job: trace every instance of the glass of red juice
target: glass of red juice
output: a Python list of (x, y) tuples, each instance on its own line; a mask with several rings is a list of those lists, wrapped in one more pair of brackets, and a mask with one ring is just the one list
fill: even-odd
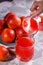
[(22, 27), (25, 32), (29, 34), (32, 33), (30, 34), (35, 35), (37, 33), (38, 29), (38, 24), (36, 20), (34, 19), (36, 18), (31, 18), (31, 16), (29, 16), (25, 17), (25, 18), (22, 22)]
[(22, 62), (27, 62), (31, 60), (34, 55), (34, 40), (33, 36), (24, 36), (22, 37), (18, 39), (17, 39), (16, 43), (16, 47), (15, 50), (16, 56), (18, 59), (19, 60)]

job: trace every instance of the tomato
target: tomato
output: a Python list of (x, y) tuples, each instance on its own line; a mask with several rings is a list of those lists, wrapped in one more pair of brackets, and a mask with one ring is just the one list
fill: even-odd
[(7, 22), (8, 27), (12, 29), (14, 29), (20, 26), (21, 24), (21, 19), (20, 18), (16, 16), (12, 16), (12, 18), (11, 16)]
[(8, 50), (6, 47), (0, 45), (0, 61), (2, 61), (6, 60), (9, 55), (9, 51)]
[(22, 29), (24, 28), (20, 27), (16, 29), (16, 34), (17, 38), (23, 37), (24, 36), (28, 34)]
[(2, 20), (0, 20), (0, 34), (1, 34), (4, 28), (4, 21)]
[(20, 18), (22, 22), (25, 18), (25, 16), (22, 16)]
[(17, 38), (21, 37), (23, 34), (23, 32), (21, 28), (17, 28), (19, 29), (16, 29), (16, 34)]
[(41, 20), (39, 23), (39, 30), (42, 31), (43, 31), (43, 16), (38, 16), (42, 19)]
[(20, 19), (21, 19), (21, 23), (20, 28), (22, 25), (22, 23), (25, 18), (25, 16), (21, 16)]
[(4, 20), (5, 20), (7, 25), (9, 28), (14, 29), (21, 25), (21, 20), (17, 15), (12, 13), (8, 13), (5, 17)]
[(14, 30), (10, 29), (11, 28), (7, 28), (3, 30), (1, 37), (2, 37), (2, 41), (7, 42), (13, 42), (15, 38), (15, 34)]
[(5, 22), (9, 20), (8, 19), (10, 16), (15, 15), (14, 13), (10, 12), (7, 14), (6, 15), (4, 18), (4, 20)]
[(43, 23), (43, 16), (40, 15), (39, 18), (40, 16), (41, 20), (42, 21), (39, 21)]

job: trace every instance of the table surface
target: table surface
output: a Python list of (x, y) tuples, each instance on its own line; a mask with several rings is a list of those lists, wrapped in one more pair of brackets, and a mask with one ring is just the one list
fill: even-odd
[[(31, 6), (33, 2), (33, 0), (14, 0), (11, 2), (7, 2), (9, 1), (5, 2), (7, 1), (0, 3), (0, 19), (4, 19), (3, 18), (7, 13), (11, 11), (14, 12), (19, 16), (25, 15), (26, 16), (30, 14), (30, 10), (29, 9)], [(36, 35), (34, 36), (35, 40), (35, 51), (33, 59), (31, 60), (29, 64), (27, 63), (21, 64), (24, 65), (43, 65), (43, 31), (38, 31)], [(18, 62), (17, 58), (15, 58), (15, 59), (9, 62), (0, 62), (0, 65), (19, 65)], [(0, 42), (1, 42), (1, 41), (0, 40)]]

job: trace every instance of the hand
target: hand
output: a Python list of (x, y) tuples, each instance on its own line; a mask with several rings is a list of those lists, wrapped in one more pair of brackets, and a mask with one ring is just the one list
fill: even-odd
[(36, 17), (37, 16), (43, 12), (43, 1), (41, 0), (39, 1), (34, 1), (34, 2), (31, 8), (30, 7), (32, 17)]

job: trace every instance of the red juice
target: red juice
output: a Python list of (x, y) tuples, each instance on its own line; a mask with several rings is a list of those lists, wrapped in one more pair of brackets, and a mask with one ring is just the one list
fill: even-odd
[(18, 39), (16, 43), (16, 55), (18, 59), (24, 62), (27, 62), (28, 61), (33, 57), (34, 53), (34, 42), (32, 38), (22, 37)]

